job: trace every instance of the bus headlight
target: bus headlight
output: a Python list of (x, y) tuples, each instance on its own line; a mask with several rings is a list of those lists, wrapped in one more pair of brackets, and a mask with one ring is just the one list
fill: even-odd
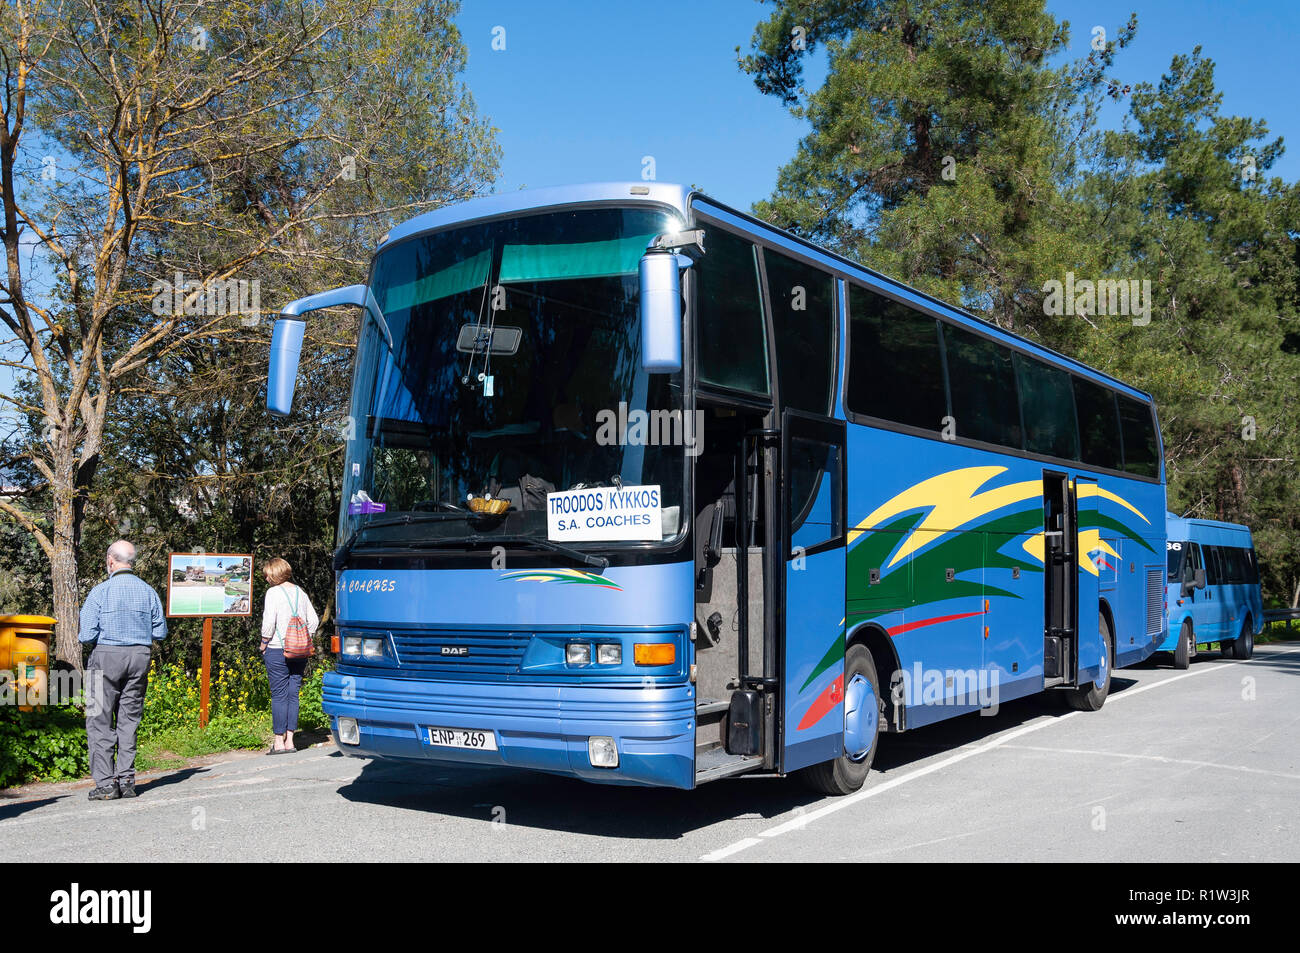
[(593, 767), (610, 768), (618, 768), (619, 760), (616, 743), (612, 737), (602, 736), (591, 736), (588, 740), (589, 761)]
[(360, 656), (362, 653), (362, 638), (359, 636), (346, 635), (343, 639), (343, 654), (347, 655)]
[(565, 649), (566, 664), (570, 666), (586, 666), (591, 664), (592, 656), (592, 646), (588, 643), (568, 643)]
[(361, 654), (365, 657), (373, 658), (382, 657), (384, 653), (383, 650), (384, 640), (381, 638), (369, 638), (364, 640)]
[(351, 745), (356, 745), (360, 743), (359, 728), (358, 723), (356, 719), (348, 717), (340, 717), (338, 720), (338, 735), (340, 743)]
[(613, 643), (611, 644), (599, 644), (597, 647), (597, 663), (603, 665), (619, 665), (622, 661), (622, 648), (621, 643)]

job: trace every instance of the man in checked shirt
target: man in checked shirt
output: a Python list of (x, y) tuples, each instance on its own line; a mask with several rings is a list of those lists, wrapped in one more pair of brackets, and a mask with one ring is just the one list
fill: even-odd
[(106, 561), (109, 578), (92, 589), (81, 611), (79, 641), (94, 645), (86, 667), (86, 722), (91, 772), (96, 786), (87, 796), (93, 801), (136, 797), (135, 774), (136, 735), (143, 711), (152, 643), (166, 637), (167, 628), (161, 600), (153, 588), (133, 574), (136, 549), (129, 541), (118, 540), (108, 548)]

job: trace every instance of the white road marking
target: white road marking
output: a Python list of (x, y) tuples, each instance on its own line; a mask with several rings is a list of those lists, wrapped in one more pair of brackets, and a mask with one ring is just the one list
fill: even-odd
[(1096, 750), (1063, 748), (1023, 745), (1007, 745), (1010, 749), (1052, 753), (1107, 757), (1125, 760), (1136, 759), (1171, 764), (1210, 768), (1244, 773), (1257, 774), (1286, 779), (1300, 780), (1300, 774), (1292, 774), (1251, 767), (1169, 757), (1163, 756)]
[[(811, 823), (885, 792), (1004, 745), (1008, 742), (1047, 727), (1061, 723), (1084, 712), (1072, 711), (1060, 716), (1046, 716), (980, 745), (962, 750), (948, 758), (912, 772), (860, 790), (853, 794), (827, 801), (823, 806), (811, 811), (805, 810), (790, 820), (758, 833), (757, 837), (749, 837), (702, 856), (701, 861), (714, 861), (731, 856), (763, 842), (790, 832), (802, 829)], [(1211, 671), (1224, 671), (1239, 663), (1237, 659), (1224, 664), (1203, 665), (1181, 674), (1125, 690), (1106, 699), (1108, 704), (1139, 695), (1146, 691)], [(1284, 650), (1277, 655), (1298, 651), (1299, 647)]]

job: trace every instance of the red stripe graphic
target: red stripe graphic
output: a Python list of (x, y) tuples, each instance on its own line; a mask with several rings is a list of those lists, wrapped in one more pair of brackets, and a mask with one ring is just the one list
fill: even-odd
[(805, 730), (818, 722), (842, 700), (843, 682), (843, 673), (821, 693), (814, 701), (798, 724), (797, 731)]
[(974, 616), (983, 615), (982, 611), (970, 612), (950, 615), (915, 621), (906, 623), (887, 629), (887, 633), (891, 636), (895, 636), (922, 627)]

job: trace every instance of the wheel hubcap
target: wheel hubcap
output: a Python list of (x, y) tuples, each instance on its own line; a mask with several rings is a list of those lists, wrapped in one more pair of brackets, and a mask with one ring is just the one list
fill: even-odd
[(848, 759), (856, 762), (863, 760), (870, 753), (876, 734), (879, 711), (876, 695), (871, 684), (864, 676), (857, 674), (850, 679), (845, 691), (845, 748)]

